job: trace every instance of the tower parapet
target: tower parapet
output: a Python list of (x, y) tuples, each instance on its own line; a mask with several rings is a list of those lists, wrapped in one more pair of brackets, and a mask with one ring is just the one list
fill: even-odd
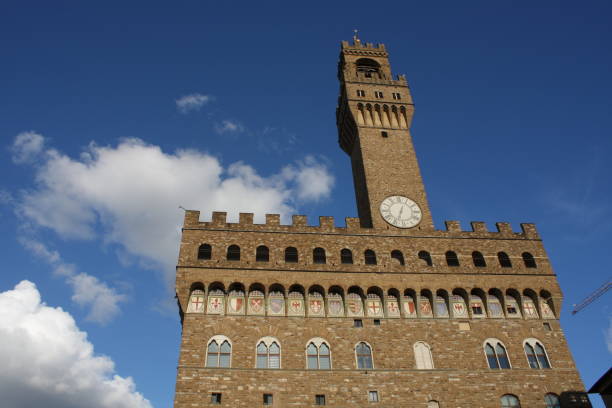
[[(265, 223), (254, 223), (254, 213), (239, 213), (239, 222), (228, 222), (226, 212), (212, 212), (211, 221), (200, 221), (200, 211), (188, 210), (185, 213), (183, 229), (193, 229), (262, 231), (280, 231), (288, 233), (330, 233), (340, 235), (345, 234), (378, 235), (382, 233), (371, 228), (364, 228), (358, 217), (348, 217), (344, 218), (344, 226), (337, 226), (333, 216), (319, 216), (319, 224), (309, 224), (306, 215), (293, 215), (291, 224), (282, 224), (280, 214), (265, 214)], [(392, 229), (383, 234), (387, 236), (427, 237), (487, 238), (539, 240), (541, 239), (534, 223), (520, 223), (521, 232), (515, 232), (510, 223), (502, 222), (495, 223), (496, 231), (489, 231), (485, 222), (472, 221), (470, 230), (464, 230), (459, 221), (445, 221), (445, 229), (416, 234), (412, 230)]]

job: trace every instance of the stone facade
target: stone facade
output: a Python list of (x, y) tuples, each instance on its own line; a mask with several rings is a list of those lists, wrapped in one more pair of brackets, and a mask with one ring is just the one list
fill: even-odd
[[(224, 212), (213, 213), (212, 222), (201, 222), (199, 211), (186, 211), (176, 277), (176, 291), (183, 329), (175, 398), (175, 408), (202, 407), (218, 404), (230, 407), (255, 407), (267, 404), (276, 407), (305, 407), (322, 405), (333, 407), (500, 407), (502, 395), (516, 395), (523, 407), (545, 407), (545, 395), (584, 391), (558, 320), (563, 295), (534, 224), (523, 224), (517, 233), (506, 223), (496, 223), (496, 231), (489, 231), (483, 222), (473, 222), (469, 231), (464, 231), (456, 220), (447, 222), (445, 231), (434, 229), (409, 132), (413, 106), (405, 77), (392, 78), (385, 47), (356, 42), (342, 44), (339, 68), (341, 91), (337, 116), (341, 147), (351, 156), (360, 218), (347, 218), (342, 228), (330, 217), (319, 217), (319, 225), (309, 226), (305, 216), (293, 216), (292, 225), (282, 225), (278, 214), (267, 215), (265, 224), (253, 224), (253, 214), (240, 214), (238, 223), (228, 223)], [(378, 210), (381, 200), (391, 195), (408, 196), (423, 211), (419, 224), (412, 228), (398, 228), (387, 223)], [(330, 369), (310, 369), (307, 348), (313, 338), (329, 346)], [(263, 338), (280, 346), (278, 368), (259, 368), (257, 346)], [(491, 338), (504, 347), (509, 363), (509, 369), (490, 368), (484, 346)], [(550, 369), (529, 361), (523, 344), (528, 340), (543, 347)], [(361, 342), (370, 349), (370, 362), (360, 365), (355, 350)], [(232, 350), (224, 356), (210, 346), (213, 338)], [(371, 72), (359, 70), (360, 58), (375, 60)], [(424, 344), (431, 357), (420, 355), (415, 344)], [(381, 96), (368, 103), (368, 95)], [(370, 401), (374, 390), (378, 401)]]

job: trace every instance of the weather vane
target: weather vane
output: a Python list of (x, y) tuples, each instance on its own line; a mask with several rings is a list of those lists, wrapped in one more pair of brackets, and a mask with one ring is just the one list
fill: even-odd
[(360, 39), (358, 37), (358, 31), (357, 29), (353, 29), (354, 33), (353, 39), (356, 44), (360, 43)]

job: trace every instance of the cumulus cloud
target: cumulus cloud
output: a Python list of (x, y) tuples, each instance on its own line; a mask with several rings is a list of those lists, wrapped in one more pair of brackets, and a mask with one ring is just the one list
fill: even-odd
[(72, 300), (79, 305), (89, 309), (86, 319), (94, 322), (103, 324), (107, 323), (115, 317), (120, 311), (119, 303), (125, 301), (126, 297), (95, 277), (85, 273), (77, 273), (76, 267), (63, 261), (59, 253), (55, 250), (51, 250), (44, 244), (34, 239), (30, 238), (20, 237), (19, 242), (34, 255), (43, 260), (52, 266), (55, 274), (64, 278), (71, 287), (73, 291)]
[(172, 154), (163, 152), (160, 148), (137, 139), (126, 139), (114, 147), (91, 146), (77, 160), (52, 150), (47, 151), (42, 162), (37, 164), (36, 187), (23, 193), (18, 204), (18, 213), (40, 226), (50, 228), (63, 237), (81, 239), (101, 238), (107, 243), (118, 244), (124, 253), (144, 262), (147, 266), (165, 270), (168, 281), (173, 277), (183, 213), (178, 207), (201, 210), (206, 219), (213, 210), (227, 211), (231, 220), (236, 220), (239, 212), (254, 212), (256, 222), (263, 222), (265, 213), (280, 213), (287, 219), (297, 205), (306, 201), (315, 201), (330, 194), (333, 178), (324, 164), (313, 158), (288, 166), (279, 173), (266, 177), (259, 175), (256, 170), (247, 164), (240, 162), (224, 168), (216, 157), (193, 150), (180, 150)]
[(44, 146), (44, 140), (43, 136), (33, 131), (27, 131), (18, 134), (15, 139), (11, 147), (12, 157), (13, 162), (20, 164), (30, 162), (36, 158), (43, 150)]
[(216, 123), (214, 126), (215, 131), (219, 134), (230, 133), (239, 133), (244, 131), (244, 126), (240, 123), (236, 121), (232, 120), (222, 120), (221, 123)]
[(181, 113), (188, 113), (192, 111), (196, 111), (201, 109), (204, 105), (210, 102), (214, 99), (211, 95), (205, 95), (198, 93), (194, 93), (192, 94), (184, 95), (177, 99), (175, 101), (177, 108)]
[(22, 281), (12, 290), (0, 293), (0, 336), (2, 343), (0, 350), (0, 392), (3, 406), (14, 408), (44, 407), (49, 408), (151, 408), (151, 403), (135, 390), (135, 384), (131, 377), (122, 377), (115, 374), (114, 363), (109, 357), (95, 354), (93, 345), (87, 340), (87, 334), (79, 329), (71, 315), (60, 308), (54, 308), (44, 304), (36, 287), (32, 282)]
[(291, 165), (284, 168), (282, 173), (289, 179), (294, 179), (297, 185), (297, 193), (299, 199), (304, 200), (316, 201), (322, 198), (328, 197), (334, 184), (334, 178), (328, 171), (326, 166), (322, 163), (318, 161), (312, 156), (307, 156), (304, 160), (297, 163), (297, 165)]

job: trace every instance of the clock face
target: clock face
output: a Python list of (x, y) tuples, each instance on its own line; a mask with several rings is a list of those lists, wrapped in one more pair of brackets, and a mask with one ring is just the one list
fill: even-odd
[(380, 206), (380, 212), (385, 221), (394, 226), (400, 228), (410, 228), (416, 226), (421, 221), (422, 215), (420, 207), (413, 201), (407, 197), (399, 196), (390, 196), (383, 200)]

